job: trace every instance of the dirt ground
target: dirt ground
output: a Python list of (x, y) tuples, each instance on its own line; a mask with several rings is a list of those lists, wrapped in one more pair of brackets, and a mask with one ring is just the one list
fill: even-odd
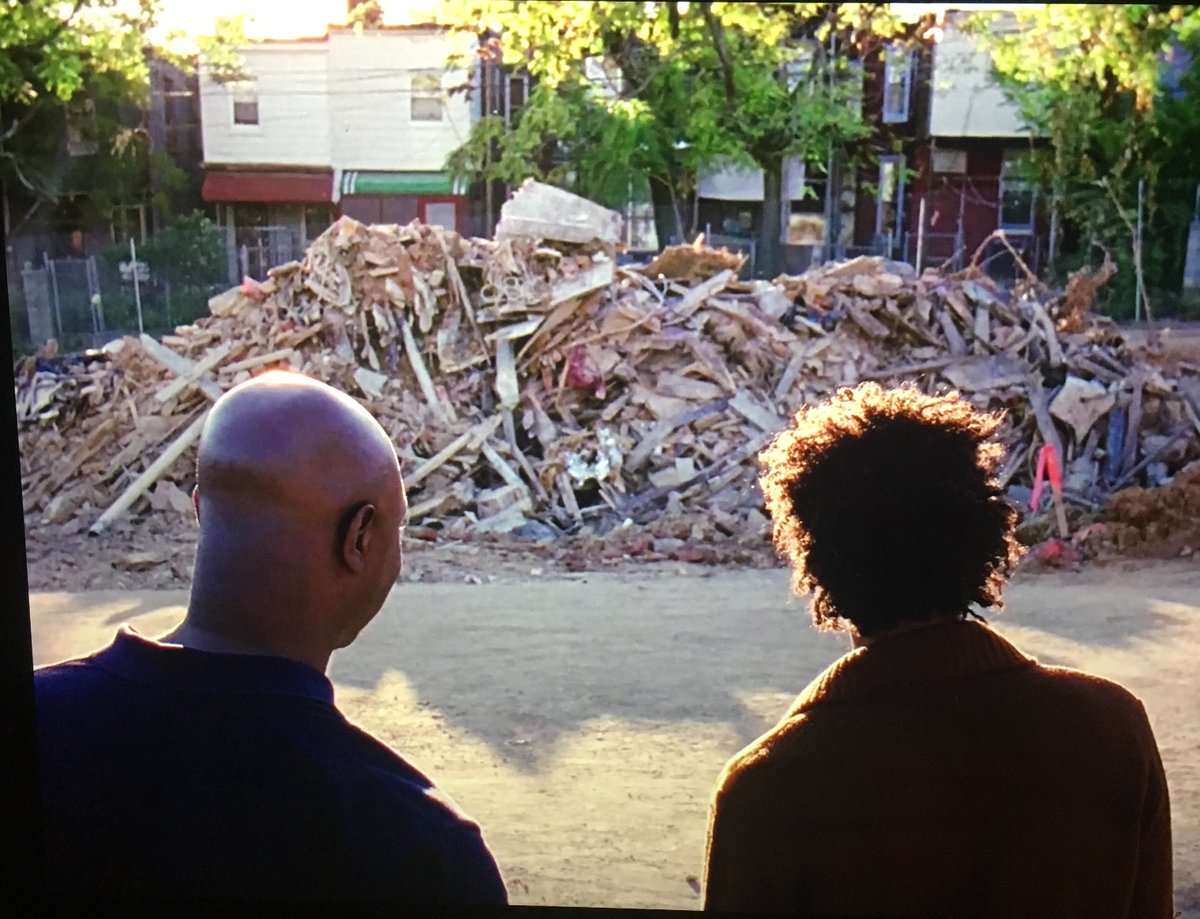
[[(785, 570), (732, 571), (671, 563), (575, 574), (545, 569), (533, 554), (492, 565), (465, 551), (454, 559), (461, 577), (439, 583), (408, 581), (394, 590), (386, 608), (355, 645), (335, 657), (330, 671), (344, 712), (432, 775), (484, 828), (516, 903), (698, 909), (707, 804), (713, 782), (727, 758), (772, 724), (807, 681), (847, 648), (846, 638), (811, 631), (803, 602), (788, 598)], [(1020, 576), (1008, 591), (1008, 609), (993, 620), (1000, 630), (1043, 661), (1086, 669), (1122, 682), (1143, 699), (1153, 722), (1167, 771), (1173, 812), (1177, 908), (1188, 919), (1200, 919), (1200, 568), (1181, 562), (1142, 562)], [(38, 592), (31, 595), (35, 661), (42, 664), (101, 647), (123, 621), (153, 636), (179, 619), (187, 593), (177, 590)]]

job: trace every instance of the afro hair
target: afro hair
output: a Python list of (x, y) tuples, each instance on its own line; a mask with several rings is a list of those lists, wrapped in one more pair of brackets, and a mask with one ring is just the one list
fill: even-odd
[(775, 547), (792, 565), (794, 591), (812, 596), (812, 619), (819, 629), (839, 629), (851, 624), (859, 634), (872, 635), (903, 623), (977, 616), (971, 605), (1002, 608), (1001, 591), (1021, 555), (1014, 531), (1018, 516), (994, 477), (1004, 449), (992, 439), (1004, 417), (980, 412), (956, 392), (931, 397), (910, 384), (889, 390), (870, 382), (839, 390), (826, 402), (802, 408), (760, 455), (760, 483), (772, 521)]

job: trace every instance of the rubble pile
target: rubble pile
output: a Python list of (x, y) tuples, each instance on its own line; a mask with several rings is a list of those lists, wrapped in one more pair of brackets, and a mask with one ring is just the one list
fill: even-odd
[(763, 540), (767, 530), (755, 481), (755, 455), (798, 406), (861, 380), (915, 381), (929, 392), (957, 389), (981, 407), (1009, 411), (1004, 435), (1010, 450), (1000, 478), (1017, 493), (1033, 481), (1039, 447), (1052, 444), (1062, 459), (1067, 502), (1095, 508), (1127, 484), (1162, 484), (1200, 457), (1200, 367), (1182, 369), (1173, 380), (1138, 359), (1112, 324), (1088, 313), (1096, 288), (1111, 276), (1111, 266), (1076, 276), (1063, 294), (1045, 290), (1031, 280), (1005, 292), (974, 268), (953, 277), (871, 257), (834, 263), (770, 283), (739, 281), (742, 257), (701, 245), (671, 247), (646, 267), (617, 266), (620, 217), (560, 191), (530, 182), (506, 204), (495, 240), (469, 239), (431, 225), (366, 226), (344, 217), (313, 243), (303, 258), (213, 299), (210, 316), (163, 338), (123, 338), (101, 360), (65, 366), (49, 351), (16, 367), (25, 507), (29, 525), (99, 532), (127, 513), (153, 509), (186, 518), (195, 444), (207, 407), (227, 388), (271, 366), (299, 369), (353, 394), (381, 421), (400, 451), (414, 524), (456, 536), (477, 532), (548, 538), (566, 532), (602, 533), (631, 520), (658, 537), (657, 553), (686, 558), (696, 544)]

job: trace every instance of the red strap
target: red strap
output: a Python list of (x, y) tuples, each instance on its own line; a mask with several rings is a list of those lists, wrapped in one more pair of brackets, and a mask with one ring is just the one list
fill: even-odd
[(1047, 458), (1047, 474), (1052, 487), (1061, 500), (1063, 489), (1062, 470), (1056, 448), (1052, 445), (1047, 445), (1043, 448), (1046, 452)]

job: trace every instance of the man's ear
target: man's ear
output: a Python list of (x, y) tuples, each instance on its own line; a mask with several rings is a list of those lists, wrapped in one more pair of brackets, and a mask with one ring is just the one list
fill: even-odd
[(376, 514), (376, 507), (370, 503), (363, 503), (353, 514), (346, 529), (339, 548), (340, 559), (353, 573), (360, 573), (366, 565), (366, 556), (372, 537), (371, 524)]

